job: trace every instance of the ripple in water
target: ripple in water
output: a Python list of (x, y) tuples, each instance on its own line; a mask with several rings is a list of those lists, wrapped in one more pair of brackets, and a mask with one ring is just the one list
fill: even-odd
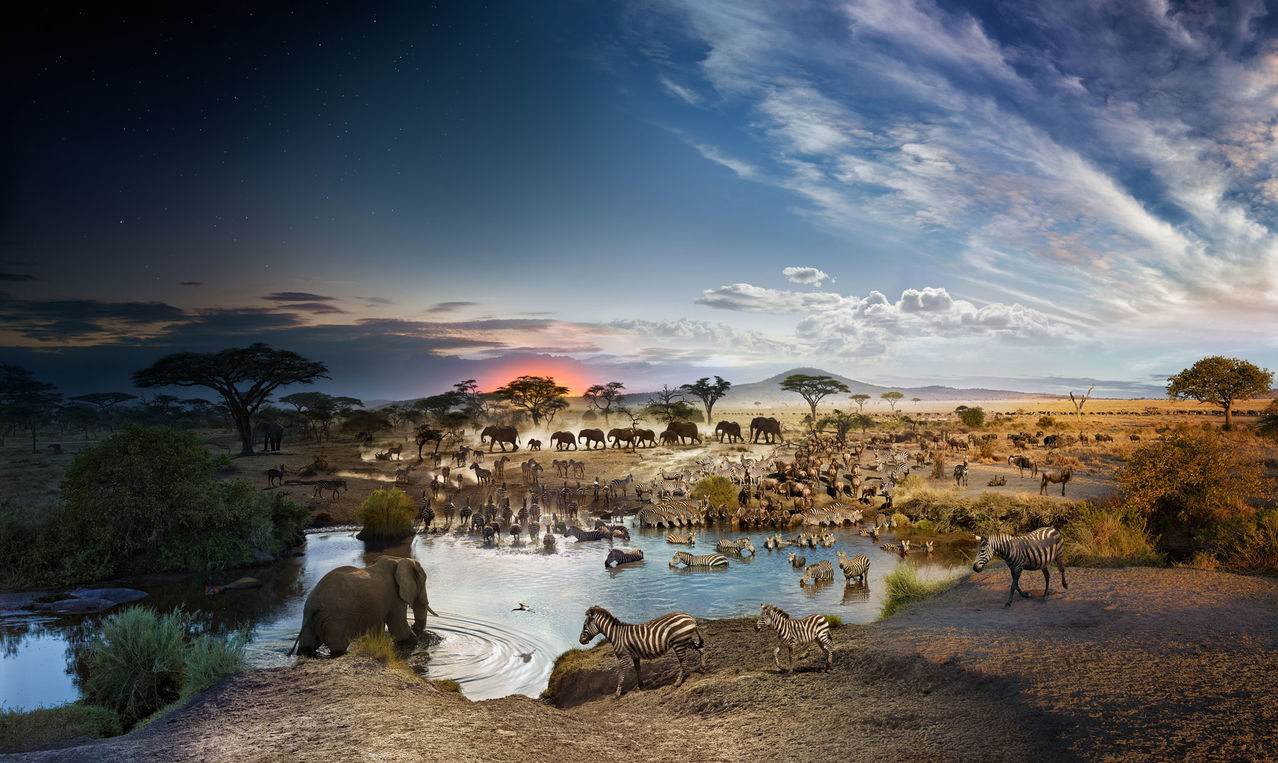
[(548, 642), (523, 629), (480, 618), (443, 614), (429, 618), (427, 631), (435, 633), (441, 640), (437, 645), (416, 651), (406, 660), (414, 669), (430, 678), (446, 678), (459, 682), (465, 696), (474, 700), (502, 697), (512, 694), (538, 695), (545, 686), (551, 671), (556, 653)]

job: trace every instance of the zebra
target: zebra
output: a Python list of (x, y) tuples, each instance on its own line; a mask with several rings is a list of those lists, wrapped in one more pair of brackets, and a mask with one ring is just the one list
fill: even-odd
[[(775, 629), (779, 642), (774, 651), (774, 661), (781, 672), (793, 672), (794, 648), (816, 642), (825, 653), (827, 671), (833, 668), (831, 629), (827, 618), (821, 614), (815, 614), (800, 620), (792, 619), (784, 610), (769, 604), (761, 604), (761, 616), (756, 622), (755, 628), (758, 632), (765, 624)], [(787, 650), (789, 669), (783, 668), (778, 658), (783, 645)]]
[(840, 551), (838, 553), (840, 567), (847, 581), (851, 582), (853, 578), (857, 578), (859, 582), (865, 582), (868, 576), (868, 570), (870, 563), (869, 559), (865, 554), (860, 554), (854, 557), (849, 560), (844, 552)]
[(967, 486), (968, 482), (969, 467), (966, 457), (962, 464), (956, 465), (953, 470), (953, 475), (957, 486)]
[(801, 585), (810, 583), (814, 584), (820, 581), (833, 581), (833, 566), (829, 560), (823, 560), (812, 565), (806, 567), (803, 578), (801, 580)]
[(608, 554), (605, 561), (605, 566), (606, 570), (610, 565), (617, 565), (635, 562), (642, 561), (644, 557), (644, 552), (640, 549), (631, 549), (624, 551), (617, 549), (612, 549)]
[(637, 688), (641, 690), (640, 659), (656, 659), (672, 649), (679, 663), (679, 673), (675, 683), (676, 688), (682, 685), (686, 675), (685, 654), (690, 647), (700, 654), (700, 672), (705, 673), (706, 661), (703, 638), (693, 617), (685, 613), (677, 612), (668, 613), (639, 624), (624, 623), (602, 607), (592, 606), (587, 610), (579, 641), (584, 646), (597, 635), (602, 635), (612, 646), (620, 668), (615, 697), (621, 697), (625, 673), (625, 658), (633, 659)]
[(716, 545), (716, 550), (723, 552), (728, 552), (740, 554), (747, 550), (753, 555), (755, 553), (755, 549), (751, 541), (747, 536), (735, 541), (723, 539), (719, 540)]
[(901, 550), (901, 544), (885, 543), (880, 545), (880, 548), (885, 551), (891, 552), (895, 552), (899, 553)]
[(677, 544), (695, 545), (696, 533), (692, 533), (688, 534), (670, 534), (666, 536), (666, 543)]
[(979, 573), (993, 557), (997, 556), (1005, 560), (1011, 572), (1012, 582), (1005, 608), (1010, 607), (1015, 593), (1019, 592), (1025, 599), (1031, 596), (1019, 587), (1019, 578), (1023, 570), (1042, 570), (1045, 580), (1044, 598), (1048, 597), (1050, 585), (1050, 565), (1054, 562), (1060, 571), (1062, 588), (1068, 588), (1065, 573), (1065, 567), (1061, 558), (1063, 540), (1059, 531), (1050, 527), (1043, 527), (1023, 536), (1010, 536), (999, 533), (984, 537), (976, 536), (980, 543), (973, 569)]
[(669, 563), (669, 567), (675, 567), (680, 564), (684, 564), (689, 568), (726, 568), (729, 564), (728, 558), (720, 554), (708, 554), (695, 556), (687, 552), (676, 552)]
[(797, 555), (795, 551), (789, 551), (789, 560), (793, 568), (801, 568), (806, 567), (806, 557), (802, 555)]
[(836, 540), (832, 533), (826, 530), (820, 537), (819, 541), (820, 545), (827, 548), (835, 544)]

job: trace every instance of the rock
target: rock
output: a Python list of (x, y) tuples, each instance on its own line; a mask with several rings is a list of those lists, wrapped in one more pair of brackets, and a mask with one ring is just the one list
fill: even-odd
[(105, 599), (116, 604), (120, 604), (139, 600), (148, 596), (147, 592), (129, 588), (79, 588), (68, 592), (68, 596), (85, 599)]
[(41, 611), (47, 611), (62, 615), (76, 615), (98, 613), (116, 606), (118, 602), (102, 598), (71, 598), (55, 602), (39, 604), (37, 608)]

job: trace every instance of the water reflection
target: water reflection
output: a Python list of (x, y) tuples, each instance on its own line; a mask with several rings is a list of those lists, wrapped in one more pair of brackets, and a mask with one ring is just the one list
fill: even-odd
[[(626, 621), (639, 621), (673, 610), (708, 618), (756, 616), (760, 602), (774, 603), (798, 617), (817, 612), (839, 615), (846, 623), (867, 622), (877, 617), (883, 577), (902, 560), (852, 531), (835, 530), (836, 546), (803, 550), (809, 565), (827, 558), (837, 565), (836, 551), (867, 554), (872, 559), (867, 584), (844, 585), (836, 565), (835, 583), (799, 586), (803, 570), (791, 568), (786, 548), (757, 557), (730, 556), (727, 570), (673, 570), (666, 565), (675, 552), (688, 548), (665, 543), (666, 530), (632, 530), (632, 538), (615, 547), (644, 549), (646, 560), (605, 570), (602, 564), (611, 546), (607, 541), (578, 542), (560, 537), (552, 552), (536, 544), (489, 547), (466, 535), (421, 536), (388, 546), (371, 547), (356, 539), (352, 530), (310, 534), (305, 555), (264, 569), (228, 573), (215, 579), (121, 581), (151, 594), (139, 603), (162, 610), (183, 607), (200, 630), (222, 633), (247, 626), (253, 630), (246, 657), (254, 667), (282, 666), (293, 661), (286, 654), (296, 636), (306, 593), (327, 571), (342, 565), (367, 566), (384, 554), (416, 557), (427, 571), (430, 603), (442, 616), (429, 618), (427, 629), (441, 638), (438, 644), (421, 647), (408, 657), (410, 664), (431, 677), (458, 680), (466, 696), (479, 699), (517, 693), (536, 695), (543, 689), (556, 655), (575, 646), (585, 608), (598, 603)], [(16, 708), (74, 700), (79, 693), (73, 680), (77, 652), (96, 632), (99, 616), (53, 617), (5, 610), (0, 617), (0, 703)], [(934, 557), (912, 556), (926, 578), (942, 574), (965, 561), (942, 546)], [(204, 597), (205, 584), (230, 582), (243, 574), (261, 579), (262, 588), (228, 592), (213, 602)], [(740, 531), (700, 530), (698, 549), (713, 548), (719, 537), (739, 538)], [(531, 611), (511, 611), (522, 601)], [(762, 532), (753, 535), (761, 548)]]

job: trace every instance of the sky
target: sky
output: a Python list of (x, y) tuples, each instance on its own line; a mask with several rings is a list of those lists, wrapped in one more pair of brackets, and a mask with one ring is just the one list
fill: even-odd
[(601, 2), (548, 0), (534, 3), (315, 3), (253, 7), (29, 8), (8, 27), (0, 184), (0, 362), (21, 364), (69, 394), (129, 389), (129, 374), (174, 351), (209, 351), (261, 341), (327, 363), (332, 378), (316, 388), (378, 400), (435, 394), (468, 377), (489, 389), (523, 373), (551, 374), (574, 389), (618, 379), (635, 391), (717, 374), (742, 384), (805, 365), (880, 384), (949, 384), (1063, 393), (1096, 382), (1098, 395), (1162, 395), (1166, 377), (1206, 355), (1226, 354), (1278, 369), (1278, 17), (1263, 2), (1181, 3), (1152, 0), (1030, 2), (655, 0)]

